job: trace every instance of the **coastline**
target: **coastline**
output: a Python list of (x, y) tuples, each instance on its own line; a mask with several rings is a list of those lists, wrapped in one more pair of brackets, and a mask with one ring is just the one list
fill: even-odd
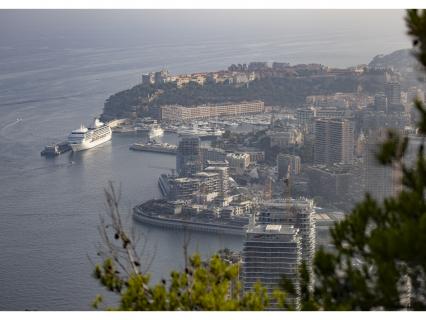
[(236, 236), (243, 236), (246, 232), (247, 226), (240, 227), (238, 226), (231, 226), (223, 224), (211, 223), (207, 223), (192, 221), (187, 221), (179, 219), (163, 218), (156, 216), (152, 216), (142, 211), (139, 206), (133, 207), (133, 217), (136, 221), (141, 223), (163, 228), (178, 230), (185, 230), (201, 232), (207, 232), (211, 233), (231, 235)]

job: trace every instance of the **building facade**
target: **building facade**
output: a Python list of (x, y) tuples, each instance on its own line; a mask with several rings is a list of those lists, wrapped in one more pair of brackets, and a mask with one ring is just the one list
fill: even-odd
[(394, 166), (384, 166), (379, 163), (375, 155), (378, 149), (379, 143), (383, 142), (386, 138), (386, 132), (383, 130), (373, 130), (368, 133), (366, 140), (365, 155), (364, 159), (365, 167), (365, 176), (366, 192), (370, 193), (376, 200), (383, 201), (384, 198), (395, 195), (402, 190), (401, 180), (402, 178), (402, 173), (400, 169)]
[(199, 119), (204, 119), (217, 117), (246, 115), (264, 112), (264, 102), (260, 101), (246, 101), (238, 103), (229, 103), (209, 105), (204, 105), (189, 107), (178, 105), (166, 105), (160, 107), (162, 120), (171, 121), (177, 121)]
[(391, 82), (386, 82), (385, 85), (385, 94), (387, 98), (389, 106), (401, 105), (401, 87), (399, 82), (393, 81)]
[(243, 174), (244, 172), (250, 164), (250, 155), (246, 153), (228, 153), (226, 157), (226, 161), (228, 161), (230, 169), (235, 173), (238, 174)]
[[(251, 291), (259, 280), (262, 285), (266, 287), (268, 294), (272, 295), (274, 289), (278, 289), (281, 280), (283, 276), (292, 281), (296, 289), (296, 296), (290, 297), (287, 301), (292, 303), (298, 308), (300, 303), (299, 299), (299, 290), (298, 268), (301, 262), (302, 256), (301, 241), (298, 229), (288, 225), (283, 225), (270, 224), (264, 225), (250, 226), (246, 234), (245, 240), (243, 246), (242, 263), (242, 280), (245, 291)], [(272, 299), (272, 309), (277, 307)]]
[(314, 165), (307, 168), (309, 192), (311, 197), (320, 197), (332, 203), (343, 202), (349, 201), (348, 196), (351, 191), (352, 177), (349, 166), (345, 165), (332, 165), (328, 166), (324, 165)]
[(287, 177), (288, 173), (288, 168), (290, 168), (290, 175), (296, 175), (300, 174), (301, 170), (301, 158), (298, 156), (281, 153), (277, 155), (277, 160), (278, 178), (280, 179), (284, 177)]
[(225, 196), (228, 194), (229, 188), (229, 167), (227, 166), (210, 166), (204, 169), (205, 172), (213, 172), (218, 174), (219, 176), (219, 181), (218, 192), (220, 196)]
[(374, 96), (374, 107), (376, 111), (380, 111), (387, 112), (388, 110), (388, 99), (386, 95), (382, 92), (378, 93)]
[(210, 147), (205, 147), (201, 148), (202, 155), (202, 159), (205, 166), (207, 162), (208, 161), (225, 161), (226, 157), (226, 153), (223, 149)]
[(181, 177), (189, 177), (201, 171), (203, 166), (202, 161), (202, 157), (200, 145), (200, 138), (192, 136), (183, 136), (178, 145), (176, 159), (176, 168), (177, 174)]
[(198, 193), (200, 189), (200, 179), (188, 178), (184, 177), (182, 178), (171, 178), (169, 181), (170, 187), (170, 191), (169, 198), (172, 200), (188, 200), (192, 201)]
[(315, 212), (313, 200), (303, 198), (297, 199), (288, 199), (275, 199), (261, 203), (258, 219), (258, 223), (263, 225), (270, 224), (277, 224), (293, 226), (298, 229), (301, 240), (301, 249), (302, 259), (306, 262), (308, 266), (312, 266), (312, 262), (315, 252)]
[(342, 163), (349, 164), (353, 163), (354, 143), (354, 126), (351, 120), (344, 119), (317, 119), (315, 122), (314, 164), (325, 164), (330, 165), (336, 163)]

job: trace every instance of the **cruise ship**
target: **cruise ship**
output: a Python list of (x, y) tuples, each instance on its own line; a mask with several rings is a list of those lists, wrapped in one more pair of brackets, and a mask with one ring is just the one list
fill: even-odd
[(164, 132), (164, 130), (157, 124), (153, 124), (150, 129), (149, 134), (149, 138), (152, 139), (152, 138), (159, 137), (163, 136)]
[(112, 134), (111, 128), (98, 120), (99, 119), (95, 119), (92, 125), (88, 128), (81, 125), (79, 129), (72, 131), (68, 138), (68, 142), (74, 152), (80, 151), (92, 148), (108, 141), (111, 140)]

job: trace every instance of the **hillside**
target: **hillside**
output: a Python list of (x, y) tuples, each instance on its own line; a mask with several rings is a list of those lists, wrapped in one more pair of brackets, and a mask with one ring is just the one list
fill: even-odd
[(410, 49), (401, 49), (403, 50), (398, 50), (386, 55), (376, 55), (368, 65), (371, 68), (392, 68), (397, 71), (402, 72), (408, 72), (414, 68), (417, 64), (416, 60), (412, 54)]
[(247, 100), (262, 100), (267, 105), (277, 105), (293, 107), (297, 107), (304, 103), (306, 96), (315, 95), (332, 94), (336, 92), (355, 92), (360, 85), (366, 93), (373, 93), (383, 89), (383, 77), (372, 74), (366, 74), (358, 77), (352, 76), (295, 77), (258, 79), (252, 82), (247, 86), (237, 86), (230, 84), (219, 84), (211, 83), (201, 86), (193, 83), (179, 89), (173, 84), (163, 84), (158, 86), (148, 85), (138, 85), (128, 90), (119, 92), (109, 97), (105, 103), (103, 117), (108, 118), (115, 118), (128, 117), (131, 112), (136, 112), (140, 115), (145, 115), (158, 106), (169, 104), (177, 104), (188, 106), (200, 104)]

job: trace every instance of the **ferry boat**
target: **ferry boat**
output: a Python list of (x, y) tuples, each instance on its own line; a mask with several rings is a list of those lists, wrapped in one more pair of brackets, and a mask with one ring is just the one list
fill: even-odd
[(163, 136), (164, 132), (164, 130), (157, 124), (153, 124), (150, 129), (149, 134), (149, 138), (151, 139), (155, 137), (159, 137)]
[(79, 129), (72, 131), (68, 138), (68, 142), (74, 152), (80, 151), (92, 148), (99, 145), (111, 140), (112, 134), (111, 128), (107, 125), (101, 122), (96, 118), (91, 126), (87, 128), (81, 125)]
[(54, 157), (71, 150), (71, 148), (67, 141), (62, 142), (57, 144), (56, 143), (49, 145), (45, 146), (44, 150), (40, 152), (42, 156), (50, 157)]

